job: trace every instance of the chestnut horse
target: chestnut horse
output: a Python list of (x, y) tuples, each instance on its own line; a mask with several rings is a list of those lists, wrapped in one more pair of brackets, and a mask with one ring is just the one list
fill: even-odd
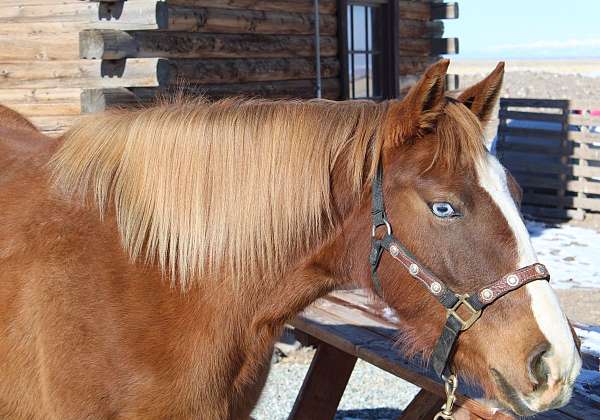
[[(247, 419), (259, 396), (268, 373), (272, 348), (285, 322), (316, 299), (337, 288), (353, 284), (371, 288), (368, 259), (371, 231), (370, 184), (380, 159), (385, 170), (384, 185), (388, 215), (395, 228), (394, 234), (426, 265), (457, 292), (471, 291), (537, 259), (518, 209), (518, 186), (483, 144), (482, 128), (498, 96), (503, 73), (502, 64), (488, 77), (453, 100), (444, 97), (447, 60), (433, 65), (402, 101), (368, 102), (225, 100), (216, 103), (180, 102), (143, 109), (111, 112), (85, 119), (59, 140), (40, 142), (25, 131), (1, 131), (0, 149), (0, 417), (36, 419), (164, 418)], [(535, 281), (498, 299), (458, 341), (452, 369), (479, 384), (488, 397), (524, 416), (566, 404), (581, 362), (569, 325), (549, 284)], [(405, 350), (429, 356), (445, 320), (445, 310), (386, 254), (378, 269), (385, 300), (399, 314)]]
[(0, 105), (0, 128), (5, 129), (11, 129), (32, 131), (36, 131), (35, 126), (28, 120), (20, 114), (12, 109), (5, 106)]

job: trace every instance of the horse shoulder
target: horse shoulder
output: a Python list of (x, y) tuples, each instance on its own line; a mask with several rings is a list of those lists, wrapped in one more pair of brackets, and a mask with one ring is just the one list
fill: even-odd
[(14, 110), (5, 106), (0, 105), (0, 126), (16, 130), (37, 131), (37, 128), (26, 117)]

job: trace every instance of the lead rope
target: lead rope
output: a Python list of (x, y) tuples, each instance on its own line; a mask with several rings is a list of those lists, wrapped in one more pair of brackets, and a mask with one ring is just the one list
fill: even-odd
[(458, 384), (458, 378), (452, 374), (447, 377), (444, 377), (445, 384), (446, 402), (441, 408), (441, 410), (435, 416), (433, 420), (437, 420), (441, 419), (446, 420), (455, 420), (453, 412), (453, 407), (456, 400), (455, 394)]

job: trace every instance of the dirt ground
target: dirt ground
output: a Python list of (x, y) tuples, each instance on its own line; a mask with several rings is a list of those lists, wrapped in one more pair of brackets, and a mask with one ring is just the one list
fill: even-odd
[(556, 290), (562, 306), (567, 315), (570, 319), (581, 323), (595, 325), (600, 325), (600, 289), (586, 289), (574, 288), (576, 289)]

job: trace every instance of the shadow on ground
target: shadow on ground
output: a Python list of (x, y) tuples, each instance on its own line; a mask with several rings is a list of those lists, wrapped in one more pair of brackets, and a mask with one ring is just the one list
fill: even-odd
[(382, 408), (361, 409), (351, 410), (338, 410), (335, 416), (335, 420), (385, 420), (389, 419), (391, 420), (396, 419), (402, 414), (402, 410), (391, 408), (387, 408)]

